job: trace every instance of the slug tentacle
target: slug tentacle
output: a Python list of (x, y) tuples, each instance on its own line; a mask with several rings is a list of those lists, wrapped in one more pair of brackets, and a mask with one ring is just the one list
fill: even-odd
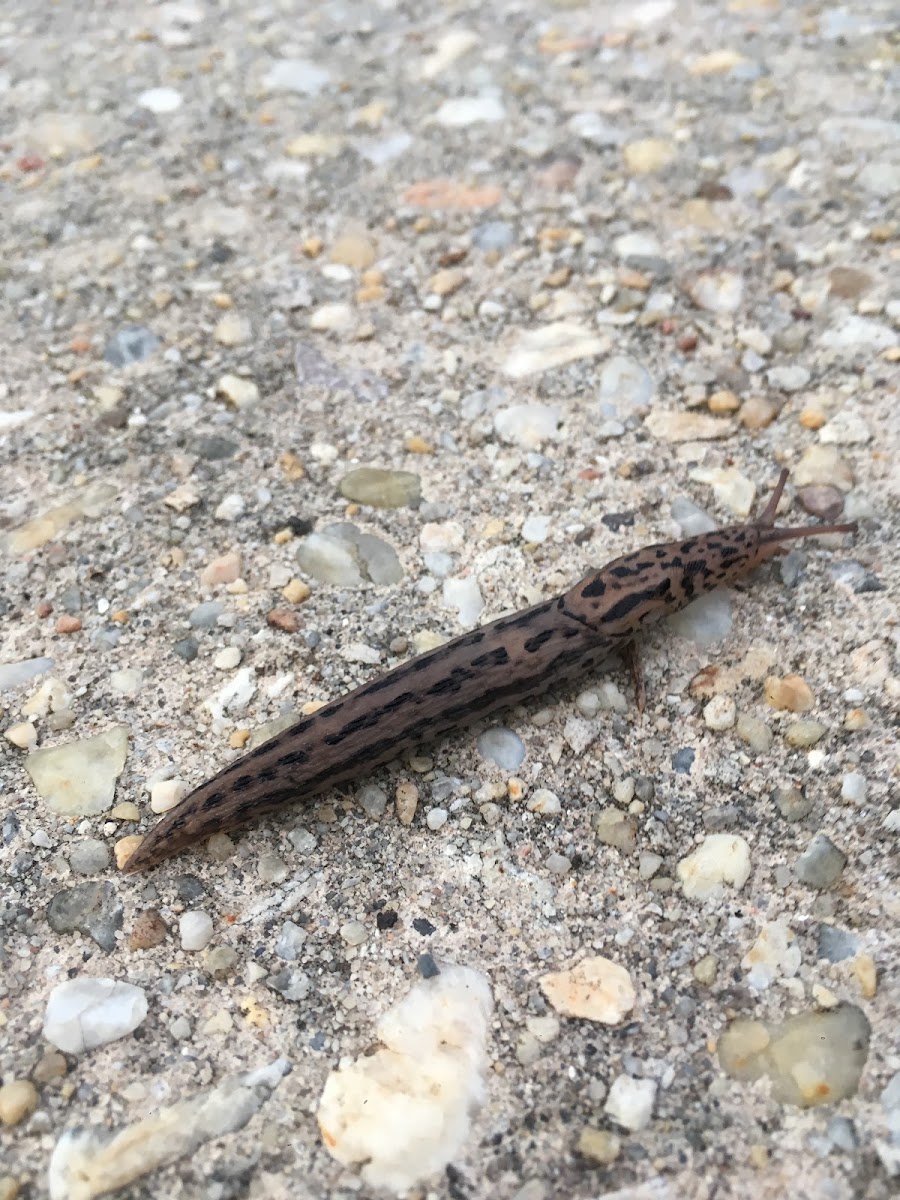
[(684, 607), (700, 594), (731, 584), (783, 550), (781, 542), (825, 533), (855, 532), (855, 523), (778, 528), (773, 524), (788, 472), (782, 471), (772, 496), (756, 520), (679, 541), (655, 545), (624, 555), (585, 577), (565, 594), (491, 623), (401, 665), (322, 708), (208, 779), (161, 819), (124, 865), (126, 871), (144, 870), (212, 833), (228, 831), (301, 798), (310, 799), (478, 718), (537, 695), (599, 665), (617, 651), (628, 650), (641, 706), (642, 689), (633, 640), (646, 624)]

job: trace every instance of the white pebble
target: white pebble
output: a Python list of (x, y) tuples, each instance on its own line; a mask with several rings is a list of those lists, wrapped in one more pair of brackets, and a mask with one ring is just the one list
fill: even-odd
[(209, 943), (213, 935), (213, 923), (208, 913), (198, 910), (184, 912), (179, 919), (179, 929), (182, 949), (192, 952), (203, 950)]
[(34, 725), (29, 721), (12, 724), (4, 733), (5, 738), (18, 748), (30, 750), (37, 745), (37, 732)]
[(622, 1073), (613, 1082), (603, 1110), (618, 1124), (632, 1132), (636, 1132), (645, 1128), (651, 1120), (657, 1085), (655, 1081), (646, 1079), (637, 1079)]
[(426, 815), (426, 823), (429, 829), (435, 831), (441, 828), (447, 822), (449, 815), (448, 810), (441, 808), (431, 808)]
[(544, 542), (548, 535), (550, 524), (550, 518), (546, 516), (533, 515), (526, 518), (521, 527), (521, 536), (524, 542), (540, 544)]
[(703, 714), (706, 725), (712, 730), (719, 731), (729, 729), (735, 724), (737, 712), (735, 700), (731, 696), (719, 695), (712, 698), (703, 709)]
[(65, 1053), (78, 1054), (127, 1036), (144, 1021), (148, 1009), (146, 996), (142, 988), (108, 978), (84, 978), (70, 980), (57, 985), (50, 994), (44, 1019), (43, 1036), (53, 1045)]
[(683, 893), (687, 898), (699, 900), (716, 899), (723, 895), (726, 883), (738, 891), (745, 884), (750, 874), (751, 866), (749, 844), (741, 837), (729, 834), (710, 834), (692, 853), (681, 860), (677, 866), (677, 875), (682, 884)]
[(601, 683), (597, 689), (601, 708), (621, 713), (628, 712), (628, 699), (615, 682), (607, 680)]
[(157, 87), (143, 91), (138, 97), (137, 102), (139, 106), (159, 115), (173, 112), (180, 108), (183, 102), (182, 97), (178, 91), (169, 87)]
[(457, 609), (460, 624), (467, 627), (474, 625), (484, 607), (484, 600), (477, 581), (471, 577), (461, 579), (445, 579), (443, 585), (442, 596), (445, 607)]
[(214, 515), (216, 519), (226, 521), (234, 521), (241, 517), (244, 513), (246, 509), (246, 504), (244, 499), (239, 493), (231, 493), (224, 498), (215, 510)]
[(502, 769), (512, 771), (520, 766), (526, 755), (526, 749), (523, 742), (513, 731), (500, 727), (496, 727), (486, 731), (477, 740), (477, 748), (482, 757), (493, 762)]
[(230, 670), (235, 668), (240, 665), (242, 656), (239, 648), (232, 646), (221, 649), (215, 656), (213, 661), (216, 669), (223, 670)]
[(864, 775), (858, 772), (850, 772), (842, 779), (841, 793), (842, 799), (854, 803), (861, 803), (865, 801), (867, 793), (867, 781)]
[(186, 782), (178, 778), (157, 781), (152, 784), (150, 790), (150, 809), (157, 814), (161, 814), (173, 809), (190, 790)]
[(590, 719), (594, 718), (600, 710), (601, 706), (600, 698), (596, 691), (590, 690), (583, 691), (576, 697), (575, 704), (577, 709), (585, 718)]
[(547, 789), (536, 789), (528, 800), (527, 807), (529, 811), (545, 816), (551, 816), (559, 814), (562, 806), (558, 796), (553, 792)]
[(360, 945), (368, 939), (368, 931), (366, 927), (362, 922), (356, 921), (351, 921), (342, 925), (340, 929), (340, 936), (345, 943), (351, 946), (356, 946)]

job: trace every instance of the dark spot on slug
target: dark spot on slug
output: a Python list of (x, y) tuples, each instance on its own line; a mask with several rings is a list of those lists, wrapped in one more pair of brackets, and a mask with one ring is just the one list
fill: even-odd
[[(234, 793), (240, 793), (247, 790), (254, 783), (254, 776), (249, 774), (244, 774), (229, 783), (229, 790)], [(208, 804), (211, 802), (211, 797), (203, 803)]]
[(472, 660), (472, 667), (481, 668), (503, 665), (509, 661), (509, 654), (506, 648), (501, 646), (478, 657)]
[(300, 765), (309, 759), (309, 753), (305, 750), (294, 750), (279, 758), (278, 763), (279, 766), (287, 766)]
[(527, 653), (534, 653), (542, 646), (546, 644), (554, 635), (553, 629), (547, 629), (527, 640), (524, 644), (524, 648)]
[(599, 573), (582, 589), (581, 596), (587, 598), (602, 597), (606, 591), (606, 584)]

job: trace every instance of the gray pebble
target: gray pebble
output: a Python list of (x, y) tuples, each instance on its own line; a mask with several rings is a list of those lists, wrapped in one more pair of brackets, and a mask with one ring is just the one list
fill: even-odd
[(205, 895), (206, 889), (202, 881), (197, 877), (191, 874), (183, 874), (176, 876), (174, 882), (177, 895), (180, 900), (191, 902)]
[(818, 834), (812, 840), (804, 853), (799, 857), (795, 866), (795, 872), (799, 880), (807, 886), (819, 890), (826, 890), (835, 884), (840, 877), (848, 860), (846, 855), (824, 834)]
[(566, 873), (571, 867), (571, 860), (567, 857), (558, 853), (554, 853), (549, 855), (545, 861), (545, 865), (550, 874), (559, 875)]
[(503, 221), (490, 221), (477, 226), (472, 233), (472, 242), (482, 252), (501, 251), (512, 245), (515, 238), (515, 230), (510, 223)]
[(220, 601), (207, 601), (196, 606), (191, 612), (188, 619), (192, 628), (214, 628), (219, 618), (225, 611), (225, 604)]
[(311, 853), (316, 847), (318, 843), (316, 838), (310, 831), (303, 827), (299, 827), (288, 834), (288, 838), (292, 846), (299, 854), (303, 855)]
[(299, 958), (307, 936), (305, 930), (294, 922), (289, 920), (284, 922), (279, 936), (275, 944), (275, 954), (284, 961), (295, 961)]
[(61, 933), (80, 932), (89, 937), (102, 949), (108, 953), (114, 949), (116, 944), (115, 933), (122, 927), (123, 910), (111, 882), (86, 882), (56, 893), (47, 908), (47, 922), (54, 932)]
[(377, 785), (370, 784), (364, 786), (357, 791), (356, 796), (357, 803), (370, 818), (377, 820), (383, 815), (387, 804), (387, 795), (383, 789)]
[(297, 969), (286, 968), (275, 974), (268, 976), (265, 982), (270, 989), (279, 993), (286, 1001), (297, 1002), (306, 998), (311, 990), (311, 981), (306, 973)]
[(819, 926), (817, 938), (817, 954), (819, 958), (832, 962), (839, 962), (857, 955), (859, 948), (859, 939), (848, 931), (829, 924), (823, 924)]
[(199, 647), (197, 642), (191, 635), (176, 642), (173, 647), (174, 652), (187, 663), (192, 662), (197, 658), (199, 651)]
[(126, 326), (116, 332), (104, 348), (104, 360), (114, 367), (124, 367), (147, 358), (160, 346), (160, 340), (150, 329), (140, 326)]
[(96, 839), (86, 839), (74, 846), (69, 855), (69, 860), (72, 870), (79, 874), (93, 874), (103, 870), (108, 866), (110, 859), (110, 852), (105, 843)]
[(526, 749), (521, 739), (511, 730), (501, 727), (495, 727), (482, 734), (477, 741), (478, 750), (482, 757), (491, 761), (503, 770), (516, 770), (525, 759)]

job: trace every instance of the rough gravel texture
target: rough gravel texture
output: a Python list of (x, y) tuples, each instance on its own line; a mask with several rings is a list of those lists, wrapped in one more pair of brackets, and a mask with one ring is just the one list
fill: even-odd
[[(575, 0), (460, 2), (59, 4), (0, 5), (0, 667), (46, 657), (45, 673), (0, 692), (0, 1083), (34, 1082), (9, 1091), (0, 1144), (0, 1196), (46, 1197), (49, 1154), (64, 1128), (118, 1126), (284, 1054), (294, 1068), (248, 1125), (132, 1186), (129, 1197), (282, 1197), (368, 1194), (323, 1148), (314, 1115), (329, 1070), (369, 1046), (378, 1015), (414, 983), (421, 954), (486, 972), (494, 993), (488, 1096), (463, 1153), (418, 1193), (445, 1200), (585, 1200), (621, 1189), (635, 1199), (781, 1197), (887, 1200), (900, 1173), (897, 653), (900, 253), (896, 27), (887, 0), (592, 3)], [(625, 674), (589, 698), (567, 691), (502, 718), (526, 749), (515, 768), (479, 755), (476, 729), (375, 774), (383, 793), (327, 795), (137, 877), (121, 875), (103, 848), (152, 826), (151, 784), (200, 781), (238, 754), (255, 728), (347, 689), (466, 626), (563, 591), (589, 566), (687, 529), (692, 502), (722, 525), (739, 521), (773, 484), (779, 464), (792, 467), (789, 521), (858, 519), (858, 535), (800, 544), (682, 638), (664, 626), (645, 640), (647, 708), (639, 718)], [(807, 1110), (777, 1100), (769, 1081), (730, 1078), (716, 1056), (717, 1040), (736, 1017), (775, 1022), (842, 1002), (860, 1006), (872, 1032), (857, 1094)], [(145, 989), (150, 1012), (134, 1033), (81, 1054), (59, 1054), (41, 1035), (50, 990), (73, 977), (109, 978)], [(72, 744), (124, 725), (129, 743), (111, 807), (80, 817), (39, 796), (25, 765), (34, 748)], [(538, 979), (599, 954), (628, 970), (638, 1001), (616, 1027), (552, 1013)], [(727, 832), (749, 845), (750, 877), (703, 901), (684, 895), (676, 866), (708, 836)], [(651, 1110), (628, 1128), (604, 1102), (619, 1077), (653, 1081)], [(766, 702), (766, 677), (800, 676), (813, 707), (781, 710)], [(775, 920), (781, 954), (749, 978), (748, 951)], [(796, 864), (817, 836), (839, 851), (813, 868)], [(304, 559), (303, 538), (328, 533)], [(60, 686), (28, 706), (49, 677)]]

